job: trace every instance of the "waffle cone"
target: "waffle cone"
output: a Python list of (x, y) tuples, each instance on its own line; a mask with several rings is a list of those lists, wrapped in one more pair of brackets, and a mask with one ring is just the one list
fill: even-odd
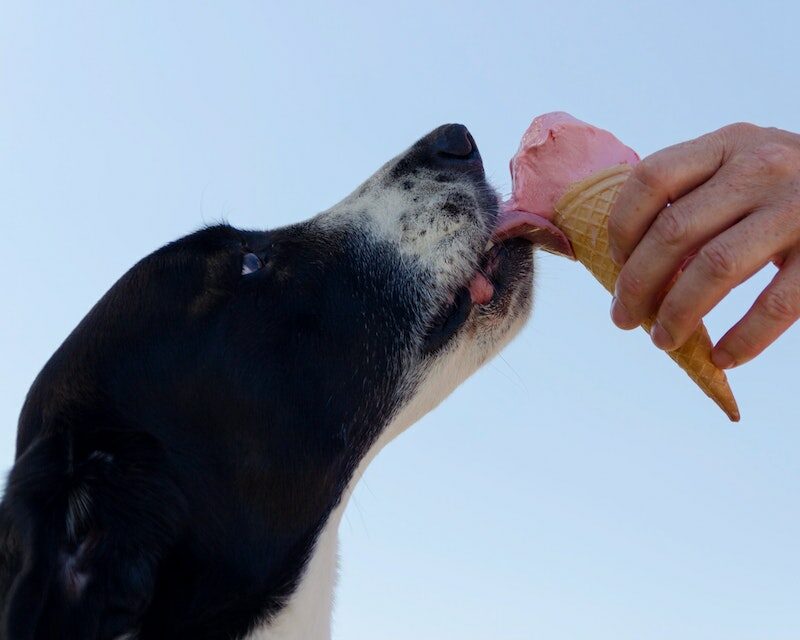
[[(560, 228), (571, 242), (577, 260), (586, 267), (609, 292), (613, 293), (620, 269), (610, 257), (607, 224), (610, 210), (631, 169), (628, 165), (621, 164), (594, 174), (588, 178), (572, 185), (555, 206), (554, 224)], [(727, 415), (733, 421), (739, 421), (739, 411), (724, 371), (716, 367), (711, 360), (712, 342), (705, 327), (702, 323), (682, 347), (667, 353), (690, 377)], [(654, 316), (643, 323), (642, 327), (649, 332), (654, 320)]]

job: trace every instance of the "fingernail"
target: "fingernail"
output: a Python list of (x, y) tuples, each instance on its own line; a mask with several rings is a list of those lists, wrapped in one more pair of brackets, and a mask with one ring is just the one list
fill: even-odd
[(734, 367), (736, 364), (734, 357), (728, 352), (722, 349), (714, 350), (711, 355), (712, 361), (719, 369), (728, 369)]
[(621, 302), (614, 296), (612, 303), (610, 312), (612, 320), (619, 328), (628, 329), (635, 327), (635, 322), (632, 318), (631, 315)]
[(674, 344), (672, 336), (657, 322), (655, 322), (652, 327), (650, 332), (653, 343), (659, 348), (663, 350), (669, 350), (673, 348)]

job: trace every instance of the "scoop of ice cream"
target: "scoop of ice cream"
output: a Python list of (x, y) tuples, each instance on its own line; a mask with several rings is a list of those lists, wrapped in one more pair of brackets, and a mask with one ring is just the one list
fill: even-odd
[(523, 136), (519, 149), (510, 164), (514, 191), (507, 207), (540, 214), (547, 218), (551, 217), (555, 204), (571, 184), (584, 179), (597, 171), (622, 163), (633, 165), (639, 162), (639, 156), (609, 132), (581, 121), (564, 112), (555, 112), (536, 117)]
[(510, 162), (513, 189), (511, 198), (502, 205), (497, 234), (502, 237), (539, 233), (546, 240), (542, 243), (545, 249), (572, 256), (568, 241), (551, 223), (555, 204), (572, 184), (608, 167), (624, 163), (632, 166), (639, 162), (639, 156), (609, 132), (583, 122), (564, 112), (553, 112), (535, 118), (523, 136), (519, 149)]

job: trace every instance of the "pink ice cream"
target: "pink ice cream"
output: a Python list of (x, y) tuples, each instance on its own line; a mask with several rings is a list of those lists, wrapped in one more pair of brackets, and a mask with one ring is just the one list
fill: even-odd
[(525, 229), (546, 249), (574, 257), (568, 240), (551, 222), (556, 203), (572, 184), (583, 179), (600, 170), (622, 163), (633, 165), (639, 162), (639, 156), (610, 133), (583, 122), (564, 112), (553, 112), (535, 118), (523, 136), (519, 149), (510, 162), (513, 188), (511, 199), (504, 203), (495, 235), (502, 238), (523, 235)]

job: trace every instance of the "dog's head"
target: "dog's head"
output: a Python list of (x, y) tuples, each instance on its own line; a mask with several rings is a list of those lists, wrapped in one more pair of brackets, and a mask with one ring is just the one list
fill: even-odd
[(413, 406), (414, 418), (427, 411), (504, 345), (527, 318), (531, 303), (532, 246), (516, 238), (493, 245), (492, 235), (498, 213), (498, 196), (487, 182), (476, 143), (463, 125), (445, 125), (433, 131), (379, 170), (342, 202), (305, 222), (269, 231), (240, 231), (227, 226), (210, 227), (165, 246), (136, 265), (101, 300), (50, 362), (30, 394), (39, 407), (26, 406), (21, 437), (23, 445), (28, 428), (39, 425), (46, 398), (48, 413), (83, 411), (87, 404), (107, 403), (127, 426), (148, 429), (156, 422), (191, 437), (198, 423), (213, 441), (250, 439), (266, 452), (280, 439), (303, 456), (318, 445), (333, 448), (352, 461), (401, 414)]
[[(524, 323), (531, 306), (532, 246), (519, 238), (493, 244), (499, 198), (486, 181), (476, 143), (463, 125), (444, 125), (389, 162), (338, 205), (304, 222), (271, 231), (240, 231), (227, 226), (208, 228), (163, 247), (136, 265), (98, 303), (45, 367), (30, 393), (20, 423), (18, 455), (52, 434), (69, 433), (71, 458), (112, 466), (127, 455), (114, 433), (144, 433), (159, 451), (162, 472), (181, 497), (180, 516), (196, 538), (183, 552), (203, 558), (202, 545), (212, 545), (219, 565), (241, 562), (241, 546), (269, 540), (270, 552), (259, 552), (276, 593), (294, 581), (285, 557), (306, 552), (366, 456), (434, 406), (505, 344)], [(95, 520), (75, 511), (70, 525), (74, 554)], [(219, 541), (237, 535), (235, 551)], [(168, 544), (154, 556), (172, 554)], [(12, 472), (10, 496), (16, 491)]]

